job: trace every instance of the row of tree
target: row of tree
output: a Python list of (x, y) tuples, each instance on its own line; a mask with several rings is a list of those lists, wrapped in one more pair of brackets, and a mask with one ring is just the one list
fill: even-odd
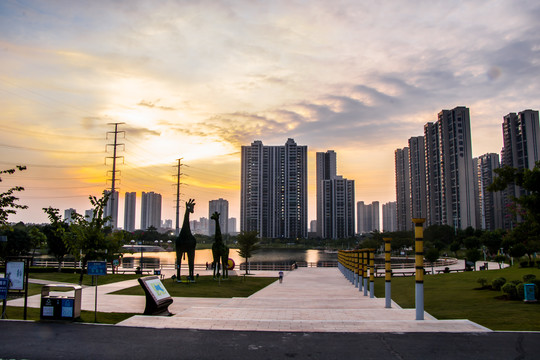
[[(46, 243), (49, 253), (55, 257), (59, 263), (69, 254), (82, 262), (84, 268), (89, 260), (102, 259), (110, 261), (119, 257), (122, 244), (134, 241), (144, 243), (152, 243), (158, 240), (173, 240), (173, 236), (169, 234), (160, 234), (153, 228), (133, 233), (122, 231), (113, 231), (107, 224), (108, 218), (104, 217), (103, 211), (109, 197), (105, 192), (101, 198), (89, 197), (91, 203), (94, 208), (92, 219), (87, 219), (82, 215), (75, 213), (69, 224), (60, 217), (59, 210), (51, 207), (43, 209), (48, 216), (50, 223), (44, 227), (19, 225), (7, 226), (7, 220), (9, 215), (28, 207), (17, 203), (18, 199), (16, 193), (25, 189), (17, 185), (0, 194), (0, 235), (6, 236), (8, 241), (0, 244), (0, 258), (31, 253), (38, 247)], [(495, 170), (498, 176), (490, 187), (490, 191), (501, 191), (514, 184), (524, 189), (524, 195), (514, 199), (513, 214), (516, 225), (512, 230), (483, 231), (471, 228), (463, 230), (454, 228), (448, 225), (433, 225), (424, 230), (425, 258), (436, 260), (443, 251), (450, 252), (457, 256), (458, 251), (466, 248), (466, 258), (471, 261), (478, 261), (482, 255), (480, 248), (490, 257), (500, 256), (500, 249), (504, 253), (517, 258), (528, 255), (531, 260), (533, 255), (540, 250), (540, 162), (532, 169), (517, 169), (505, 167)], [(358, 246), (378, 248), (383, 244), (383, 237), (392, 237), (392, 249), (396, 251), (412, 247), (414, 239), (412, 232), (381, 233), (375, 232), (371, 236), (361, 239)], [(243, 232), (233, 239), (237, 243), (241, 257), (249, 258), (260, 245), (255, 232)], [(0, 174), (12, 174), (18, 171), (24, 171), (26, 167), (18, 165), (15, 169), (1, 170)], [(343, 239), (342, 243), (350, 247), (357, 243), (359, 239)], [(262, 243), (290, 242), (290, 240), (273, 240), (263, 239)], [(306, 246), (308, 240), (304, 240)]]

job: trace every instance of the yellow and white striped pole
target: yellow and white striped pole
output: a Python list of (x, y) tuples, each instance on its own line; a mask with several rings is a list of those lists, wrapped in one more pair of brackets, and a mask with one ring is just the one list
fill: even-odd
[(359, 283), (358, 285), (359, 291), (362, 291), (363, 285), (364, 271), (363, 266), (364, 252), (363, 250), (359, 250)]
[(416, 316), (416, 320), (424, 320), (424, 264), (423, 229), (423, 225), (426, 219), (420, 218), (411, 219), (415, 225), (415, 271), (416, 275), (415, 294)]
[(369, 255), (369, 251), (370, 250), (366, 249), (364, 251), (363, 261), (364, 277), (364, 285), (363, 283), (364, 291), (364, 296), (368, 296), (368, 267)]
[(375, 249), (370, 249), (370, 260), (369, 258), (370, 264), (370, 298), (374, 298), (374, 268), (375, 270), (374, 264), (375, 260), (374, 262)]
[(355, 287), (358, 287), (359, 269), (358, 271), (358, 256), (359, 252), (358, 250), (354, 250), (354, 283)]
[(391, 308), (391, 279), (392, 275), (391, 264), (391, 238), (383, 238), (385, 245), (385, 308)]

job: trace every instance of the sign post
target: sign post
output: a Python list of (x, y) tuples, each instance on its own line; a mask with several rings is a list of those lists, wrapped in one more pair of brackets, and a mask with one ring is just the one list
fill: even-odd
[(96, 286), (95, 287), (95, 322), (97, 322), (97, 305), (98, 283), (98, 276), (106, 275), (107, 273), (107, 265), (106, 261), (89, 261), (87, 264), (87, 274), (92, 276), (94, 277)]
[[(8, 260), (6, 263), (6, 268), (5, 275), (8, 280), (9, 284), (8, 286), (9, 290), (18, 290), (19, 292), (24, 289), (24, 305), (23, 316), (24, 320), (27, 320), (27, 312), (28, 290), (28, 286), (30, 263), (32, 258), (28, 256), (19, 256), (17, 257), (8, 257)], [(16, 261), (10, 260), (9, 259), (16, 259)]]
[(1, 319), (5, 319), (5, 314), (7, 303), (7, 298), (9, 283), (9, 279), (5, 278), (0, 278), (0, 299), (3, 300)]

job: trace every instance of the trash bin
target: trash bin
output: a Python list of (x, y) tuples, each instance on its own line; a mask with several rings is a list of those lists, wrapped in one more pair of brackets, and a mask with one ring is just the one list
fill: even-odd
[[(81, 309), (81, 305), (82, 287), (78, 285), (49, 284), (42, 287), (41, 294), (41, 299), (40, 318), (43, 320), (73, 320), (80, 317)], [(55, 295), (50, 295), (52, 289), (59, 291), (66, 292), (66, 295), (58, 295), (58, 291)], [(72, 295), (68, 294), (71, 289)]]
[(535, 296), (535, 287), (536, 285), (532, 283), (527, 283), (529, 284), (524, 284), (524, 301), (527, 302), (537, 302), (537, 300)]

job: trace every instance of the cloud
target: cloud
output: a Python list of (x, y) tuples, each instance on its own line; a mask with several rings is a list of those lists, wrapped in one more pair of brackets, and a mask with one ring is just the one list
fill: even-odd
[(176, 108), (172, 107), (164, 106), (160, 106), (156, 104), (161, 100), (159, 99), (157, 99), (157, 100), (153, 102), (151, 101), (142, 100), (136, 105), (146, 107), (153, 109), (157, 109), (165, 111), (172, 111), (177, 110)]

